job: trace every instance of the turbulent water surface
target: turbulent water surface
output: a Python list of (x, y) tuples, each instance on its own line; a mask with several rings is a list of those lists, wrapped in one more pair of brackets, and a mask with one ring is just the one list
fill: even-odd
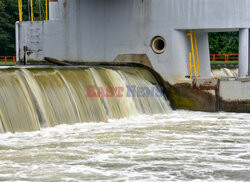
[(248, 181), (250, 178), (250, 114), (222, 113), (209, 113), (195, 112), (176, 111), (165, 115), (144, 115), (116, 120), (110, 120), (106, 123), (83, 123), (71, 125), (60, 125), (53, 128), (40, 129), (41, 131), (22, 133), (10, 133), (0, 134), (0, 180), (9, 181), (90, 181), (94, 180), (109, 181), (188, 181), (192, 180), (213, 181)]
[(74, 124), (76, 123), (106, 121), (109, 119), (119, 119), (142, 114), (156, 114), (165, 113), (171, 109), (161, 91), (161, 87), (155, 77), (146, 69), (134, 67), (104, 68), (105, 67), (88, 68), (84, 67), (80, 68), (76, 67), (68, 68), (27, 68), (20, 68), (0, 69), (0, 133), (9, 132), (23, 132), (40, 130), (40, 128), (51, 127), (62, 124)]

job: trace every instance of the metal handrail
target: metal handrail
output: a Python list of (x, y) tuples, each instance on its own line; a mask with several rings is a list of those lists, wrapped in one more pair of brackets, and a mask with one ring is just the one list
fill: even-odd
[(210, 54), (210, 58), (211, 62), (227, 62), (225, 63), (230, 62), (238, 62), (239, 60), (239, 54)]
[(9, 63), (14, 64), (16, 63), (16, 57), (14, 56), (0, 56), (0, 63), (9, 64)]

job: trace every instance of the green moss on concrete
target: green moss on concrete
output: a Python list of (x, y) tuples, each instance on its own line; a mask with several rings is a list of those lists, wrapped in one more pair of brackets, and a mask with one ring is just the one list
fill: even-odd
[(194, 110), (197, 111), (216, 111), (216, 100), (215, 95), (213, 95), (203, 90), (196, 89), (192, 88), (191, 84), (187, 83), (183, 83), (181, 84), (177, 84), (173, 86), (167, 85), (167, 89), (168, 91), (167, 96), (171, 103), (171, 106), (176, 109)]
[(171, 96), (171, 100), (175, 106), (175, 108), (179, 108), (186, 109), (194, 108), (195, 103), (189, 98), (185, 97), (185, 96), (172, 93)]

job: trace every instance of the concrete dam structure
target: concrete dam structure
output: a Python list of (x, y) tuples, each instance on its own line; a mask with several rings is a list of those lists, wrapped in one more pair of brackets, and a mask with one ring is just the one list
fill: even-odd
[[(13, 10), (18, 2), (20, 20), (16, 24), (16, 57), (0, 56), (0, 111), (0, 181), (84, 181), (126, 181), (131, 182), (177, 181), (181, 182), (192, 181), (249, 181), (250, 177), (250, 67), (249, 56), (250, 0), (46, 0), (0, 0), (0, 36), (0, 40), (5, 39), (5, 27), (9, 28), (9, 19), (13, 20), (16, 14)], [(224, 52), (229, 63), (218, 66), (223, 61), (217, 61), (215, 53), (210, 54), (209, 47), (220, 45), (220, 41), (210, 45), (210, 32), (231, 32), (214, 35), (213, 41), (224, 36), (231, 39), (230, 34), (239, 35), (239, 57), (237, 51), (237, 45), (223, 47), (223, 51), (230, 47), (231, 52)], [(7, 44), (3, 49), (11, 50), (13, 44)], [(230, 57), (237, 57), (235, 62)]]
[[(64, 61), (74, 65), (84, 65), (93, 66), (104, 65), (115, 66), (128, 65), (135, 66), (142, 65), (157, 72), (166, 89), (166, 94), (173, 108), (208, 111), (219, 111), (250, 112), (250, 56), (249, 52), (250, 4), (248, 0), (154, 0), (50, 0), (49, 6), (50, 16), (48, 21), (26, 22), (16, 22), (16, 42), (17, 62), (21, 65), (27, 65), (46, 64), (44, 58), (49, 57)], [(208, 32), (224, 32), (226, 31), (239, 31), (239, 70), (238, 77), (216, 78), (212, 75), (210, 63), (209, 52)], [(192, 67), (191, 59), (198, 61), (198, 65)]]

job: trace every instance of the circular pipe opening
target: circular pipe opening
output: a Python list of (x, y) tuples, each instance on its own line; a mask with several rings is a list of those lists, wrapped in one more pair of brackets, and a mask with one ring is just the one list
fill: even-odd
[(166, 41), (163, 37), (159, 36), (157, 36), (153, 38), (152, 41), (151, 45), (152, 49), (155, 53), (159, 54), (163, 53), (166, 49)]

